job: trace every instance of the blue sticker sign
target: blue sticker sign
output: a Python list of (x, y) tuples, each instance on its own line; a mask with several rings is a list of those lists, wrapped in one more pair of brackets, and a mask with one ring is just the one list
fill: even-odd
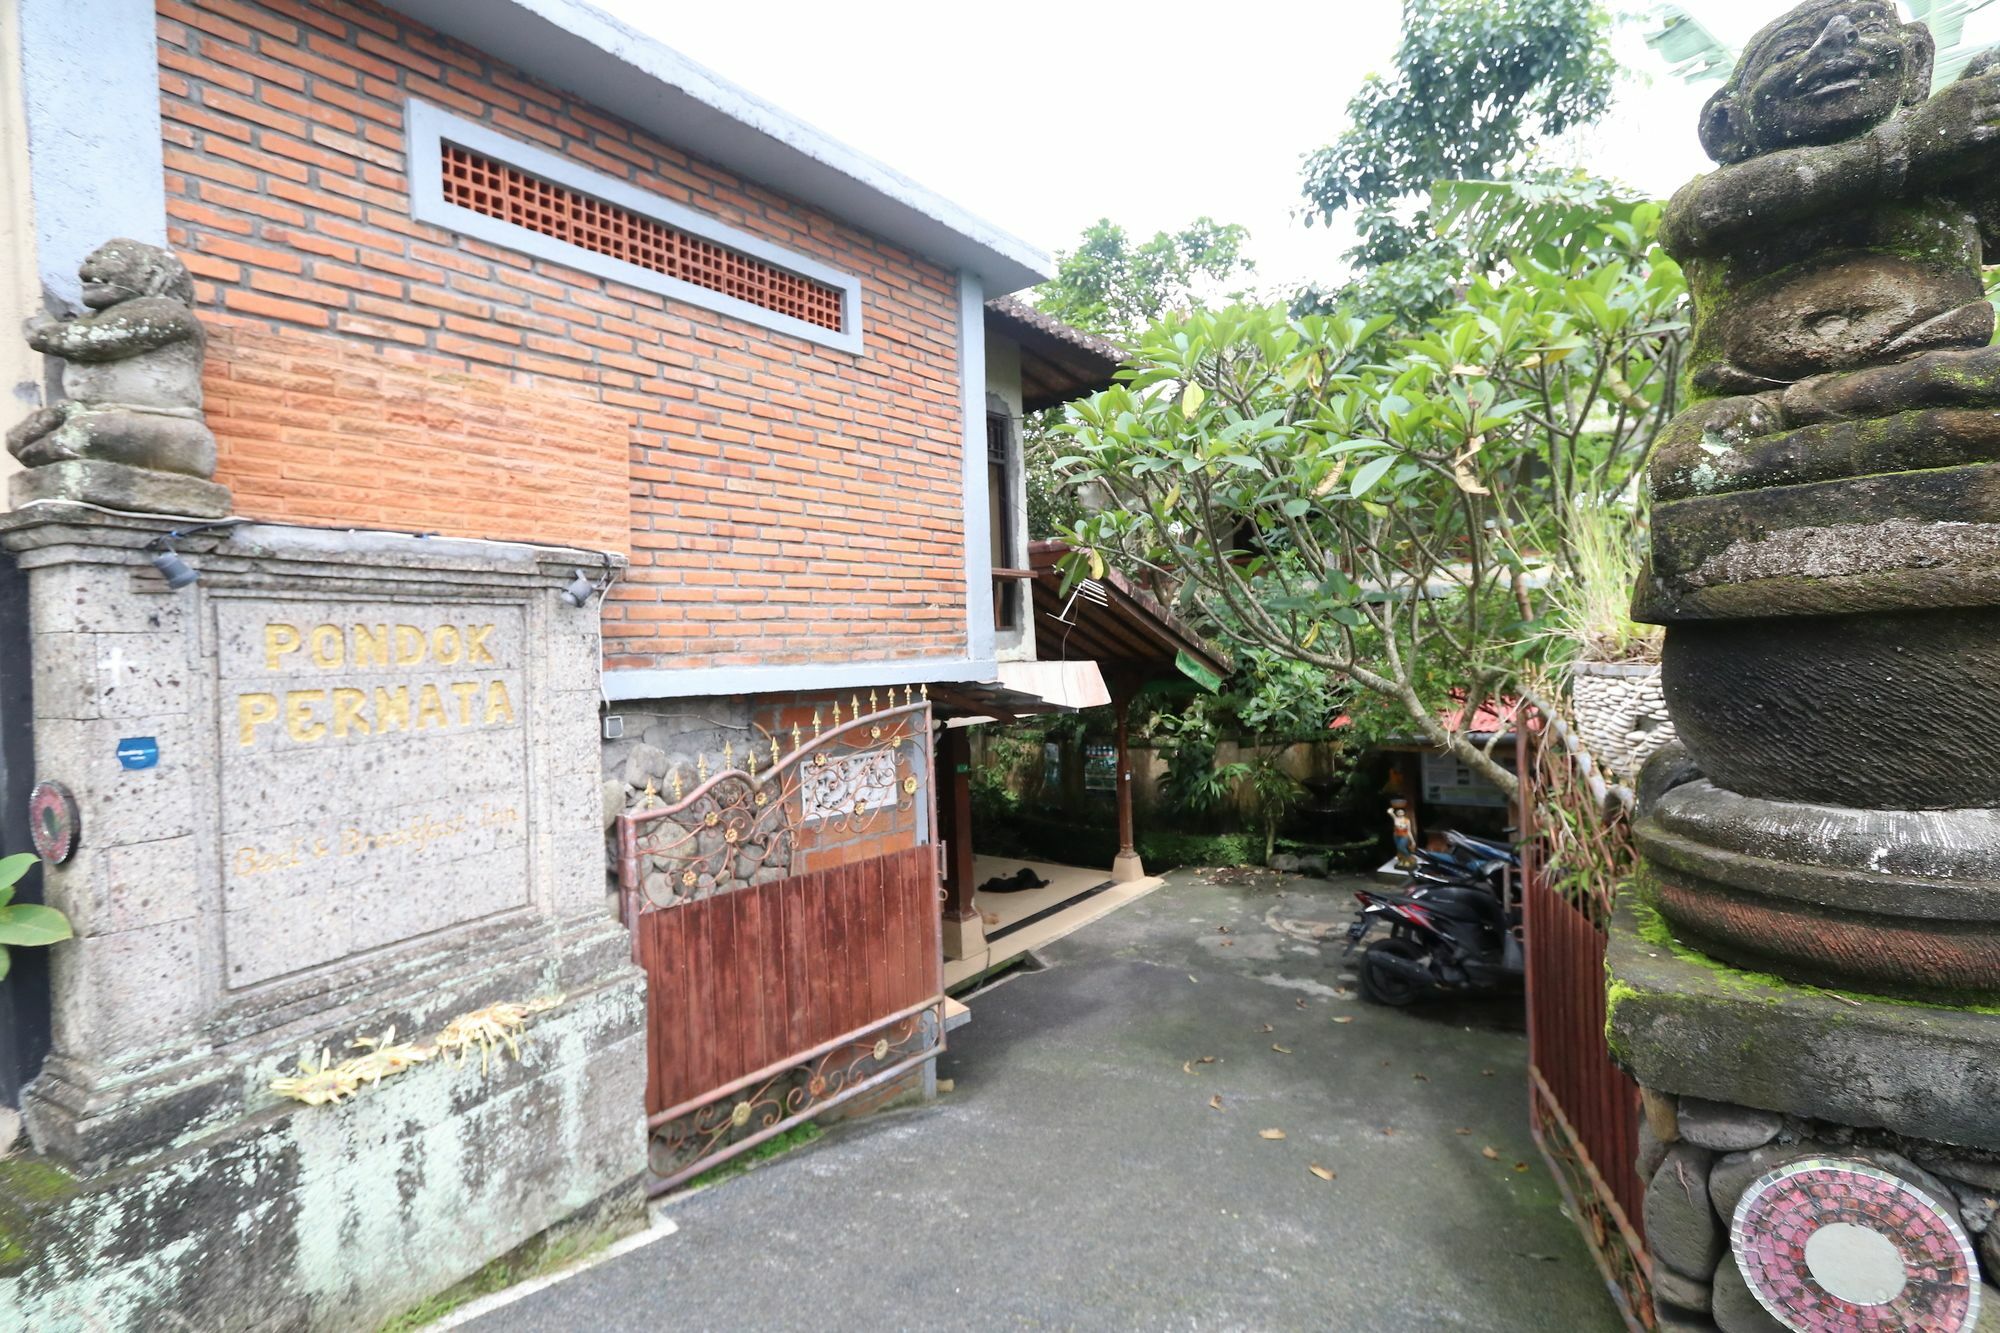
[(122, 738), (117, 745), (115, 753), (123, 768), (130, 770), (148, 769), (156, 765), (159, 757), (159, 746), (155, 737)]

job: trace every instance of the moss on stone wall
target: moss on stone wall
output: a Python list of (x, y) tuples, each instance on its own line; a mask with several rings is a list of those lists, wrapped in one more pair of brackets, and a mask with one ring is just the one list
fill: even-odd
[[(1985, 1004), (1950, 1005), (1797, 983), (1771, 973), (1740, 968), (1707, 955), (1681, 942), (1648, 898), (1644, 871), (1635, 882), (1639, 890), (1630, 904), (1640, 940), (1670, 952), (1678, 959), (1707, 969), (1728, 991), (1775, 1005), (1789, 997), (1825, 995), (1854, 1004), (1887, 1004), (1922, 1010), (2000, 1015), (2000, 1006)], [(1617, 999), (1638, 993), (1613, 975), (1608, 982), (1607, 1023)]]
[(0, 1160), (0, 1197), (13, 1197), (41, 1203), (51, 1203), (77, 1193), (78, 1185), (74, 1176), (56, 1164), (31, 1153), (17, 1153)]

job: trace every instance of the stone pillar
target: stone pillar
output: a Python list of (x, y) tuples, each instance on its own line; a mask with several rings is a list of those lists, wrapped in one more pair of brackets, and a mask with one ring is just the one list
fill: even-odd
[(1664, 1327), (1726, 1330), (1878, 1327), (1968, 1330), (2000, 1315), (2000, 1235), (1991, 1228), (2000, 1170), (2000, 828), (2000, 735), (1979, 709), (2000, 679), (2000, 467), (1991, 462), (2000, 404), (1993, 310), (1981, 298), (1982, 186), (2000, 157), (1952, 108), (2000, 94), (1990, 60), (1967, 68), (1977, 86), (1930, 93), (1932, 41), (1920, 25), (1897, 25), (1883, 5), (1803, 4), (1759, 33), (1700, 119), (1704, 144), (1721, 167), (1675, 194), (1659, 231), (1695, 294), (1685, 410), (1666, 427), (1650, 462), (1651, 554), (1635, 613), (1665, 626), (1663, 690), (1681, 744), (1659, 752), (1641, 775), (1638, 892), (1612, 923), (1609, 1040), (1648, 1094), (1646, 1228)]
[[(46, 871), (47, 901), (70, 915), (77, 938), (54, 949), (54, 1050), (25, 1107), (44, 1189), (0, 1200), (27, 1258), (0, 1268), (0, 1306), (51, 1327), (86, 1309), (107, 1327), (146, 1326), (173, 1314), (200, 1327), (230, 1326), (246, 1310), (292, 1327), (375, 1325), (555, 1227), (636, 1225), (643, 1191), (643, 980), (604, 898), (599, 772), (597, 607), (570, 608), (556, 595), (575, 566), (599, 566), (596, 553), (251, 524), (178, 542), (199, 582), (171, 591), (148, 557), (165, 524), (50, 503), (8, 516), (0, 537), (29, 576), (37, 775), (73, 792), (81, 835), (73, 860)], [(431, 1047), (453, 1020), (496, 1003), (539, 1003), (520, 1031), (521, 1059), (432, 1057), (318, 1106), (281, 1097), (272, 1080), (365, 1053), (370, 1037)]]

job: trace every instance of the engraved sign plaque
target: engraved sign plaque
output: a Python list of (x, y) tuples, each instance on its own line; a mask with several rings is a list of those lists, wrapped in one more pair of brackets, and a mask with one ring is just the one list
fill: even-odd
[(250, 986), (528, 905), (528, 771), (524, 608), (509, 604), (408, 606), (391, 602), (228, 599), (216, 606), (225, 975), (230, 988)]

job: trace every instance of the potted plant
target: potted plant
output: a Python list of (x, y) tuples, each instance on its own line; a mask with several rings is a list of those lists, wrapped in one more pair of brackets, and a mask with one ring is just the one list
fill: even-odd
[(1547, 592), (1548, 621), (1556, 650), (1552, 655), (1566, 664), (1571, 707), (1582, 743), (1608, 773), (1630, 782), (1652, 752), (1674, 737), (1661, 686), (1660, 658), (1663, 630), (1633, 621), (1630, 614), (1631, 599), (1642, 569), (1643, 519), (1633, 508), (1617, 501), (1579, 497), (1571, 502), (1566, 517), (1566, 560), (1550, 570)]

